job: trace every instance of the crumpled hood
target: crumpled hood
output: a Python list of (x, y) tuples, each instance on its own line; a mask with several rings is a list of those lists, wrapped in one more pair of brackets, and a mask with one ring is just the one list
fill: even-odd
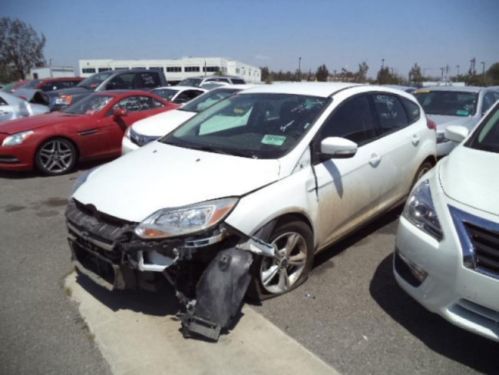
[(253, 159), (188, 149), (154, 142), (144, 147), (99, 168), (90, 174), (86, 182), (78, 188), (73, 197), (81, 203), (94, 205), (98, 211), (128, 221), (139, 222), (161, 208), (178, 207), (219, 198), (243, 195), (279, 179), (279, 162), (275, 160)]
[(438, 170), (439, 178), (442, 187), (446, 195), (453, 199), (471, 207), (497, 215), (499, 215), (499, 173), (497, 173), (499, 164), (499, 154), (477, 150), (462, 146), (459, 146), (447, 157), (440, 162)]
[(444, 132), (446, 127), (450, 125), (455, 125), (464, 126), (470, 129), (475, 125), (476, 120), (472, 117), (449, 116), (439, 115), (426, 115), (437, 124), (437, 132)]
[(80, 116), (71, 115), (60, 112), (53, 112), (51, 113), (43, 114), (35, 116), (18, 119), (6, 122), (0, 124), (0, 133), (13, 134), (20, 132), (30, 130), (34, 130), (46, 126), (50, 126), (55, 125), (59, 123), (65, 122), (72, 121)]
[(173, 110), (165, 112), (137, 121), (133, 126), (133, 130), (142, 135), (149, 136), (155, 136), (160, 137), (172, 131), (185, 121), (196, 115), (196, 113), (182, 110)]

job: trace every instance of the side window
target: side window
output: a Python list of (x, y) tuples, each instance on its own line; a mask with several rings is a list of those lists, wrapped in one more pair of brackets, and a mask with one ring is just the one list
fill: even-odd
[(409, 100), (405, 98), (401, 97), (398, 99), (400, 99), (406, 111), (407, 116), (409, 121), (409, 125), (419, 120), (421, 115), (420, 111), (420, 107), (415, 103), (410, 100)]
[(9, 104), (1, 97), (0, 98), (0, 106), (5, 106)]
[(496, 94), (495, 96), (493, 92), (489, 92), (485, 94), (484, 99), (482, 105), (482, 112), (481, 110), (482, 115), (495, 103), (496, 99)]
[(142, 73), (139, 73), (137, 83), (137, 87), (135, 88), (150, 88), (150, 89), (158, 87), (161, 85), (160, 79), (158, 74), (154, 72), (147, 72)]
[(341, 104), (324, 123), (320, 131), (320, 140), (329, 137), (342, 137), (350, 140), (360, 145), (366, 144), (376, 138), (375, 125), (375, 121), (371, 109), (367, 95), (360, 95), (352, 98)]
[(401, 129), (405, 127), (409, 124), (405, 111), (397, 97), (393, 95), (381, 94), (375, 94), (373, 97), (375, 107), (378, 117), (381, 131), (381, 135), (387, 134)]
[(150, 97), (144, 96), (131, 96), (123, 99), (114, 106), (114, 108), (123, 108), (130, 112), (135, 112), (148, 110), (160, 107), (164, 107), (162, 103)]
[(135, 77), (135, 73), (127, 73), (125, 74), (120, 74), (117, 76), (111, 79), (111, 81), (106, 85), (106, 89), (109, 90), (120, 90), (133, 89), (133, 81)]

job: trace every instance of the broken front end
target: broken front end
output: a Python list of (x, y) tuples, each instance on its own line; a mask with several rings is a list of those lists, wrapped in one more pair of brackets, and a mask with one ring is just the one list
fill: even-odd
[(250, 270), (255, 255), (272, 257), (276, 256), (274, 247), (255, 238), (249, 238), (228, 225), (221, 223), (192, 235), (162, 238), (152, 231), (147, 234), (151, 238), (145, 239), (139, 235), (145, 230), (139, 223), (127, 222), (97, 211), (93, 205), (84, 205), (74, 199), (69, 202), (66, 213), (69, 243), (75, 268), (98, 284), (110, 290), (118, 290), (139, 288), (154, 290), (157, 283), (165, 279), (175, 288), (176, 294), (183, 308), (179, 315), (185, 337), (199, 336), (216, 341), (223, 330), (228, 329), (241, 308), (243, 299), (251, 279)]

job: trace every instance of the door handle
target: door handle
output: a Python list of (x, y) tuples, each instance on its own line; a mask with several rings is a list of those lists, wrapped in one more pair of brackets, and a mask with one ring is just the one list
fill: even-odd
[(376, 167), (381, 162), (381, 158), (378, 154), (374, 153), (373, 153), (370, 158), (369, 163), (371, 166)]
[(413, 134), (412, 137), (412, 141), (413, 145), (417, 146), (419, 144), (420, 140), (420, 136), (417, 134)]

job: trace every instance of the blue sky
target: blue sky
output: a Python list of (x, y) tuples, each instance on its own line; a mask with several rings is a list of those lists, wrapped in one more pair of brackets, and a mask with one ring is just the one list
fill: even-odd
[(441, 67), (449, 63), (453, 75), (459, 63), (461, 72), (468, 70), (470, 58), (477, 57), (477, 68), (481, 71), (481, 60), (488, 66), (499, 61), (499, 0), (358, 0), (354, 1), (340, 0), (245, 0), (175, 0), (110, 1), (78, 0), (0, 0), (0, 16), (16, 17), (30, 24), (47, 37), (45, 56), (55, 65), (77, 65), (78, 59), (93, 58), (135, 59), (146, 58), (177, 58), (187, 56), (218, 56), (232, 58), (258, 66), (268, 66), (274, 70), (296, 70), (300, 55), (302, 70), (316, 69), (319, 64), (326, 64), (330, 71), (345, 69), (356, 70), (359, 62), (366, 61), (370, 68), (368, 75), (375, 76), (383, 58), (386, 64), (405, 76), (415, 61), (424, 69), (424, 73), (439, 76)]

